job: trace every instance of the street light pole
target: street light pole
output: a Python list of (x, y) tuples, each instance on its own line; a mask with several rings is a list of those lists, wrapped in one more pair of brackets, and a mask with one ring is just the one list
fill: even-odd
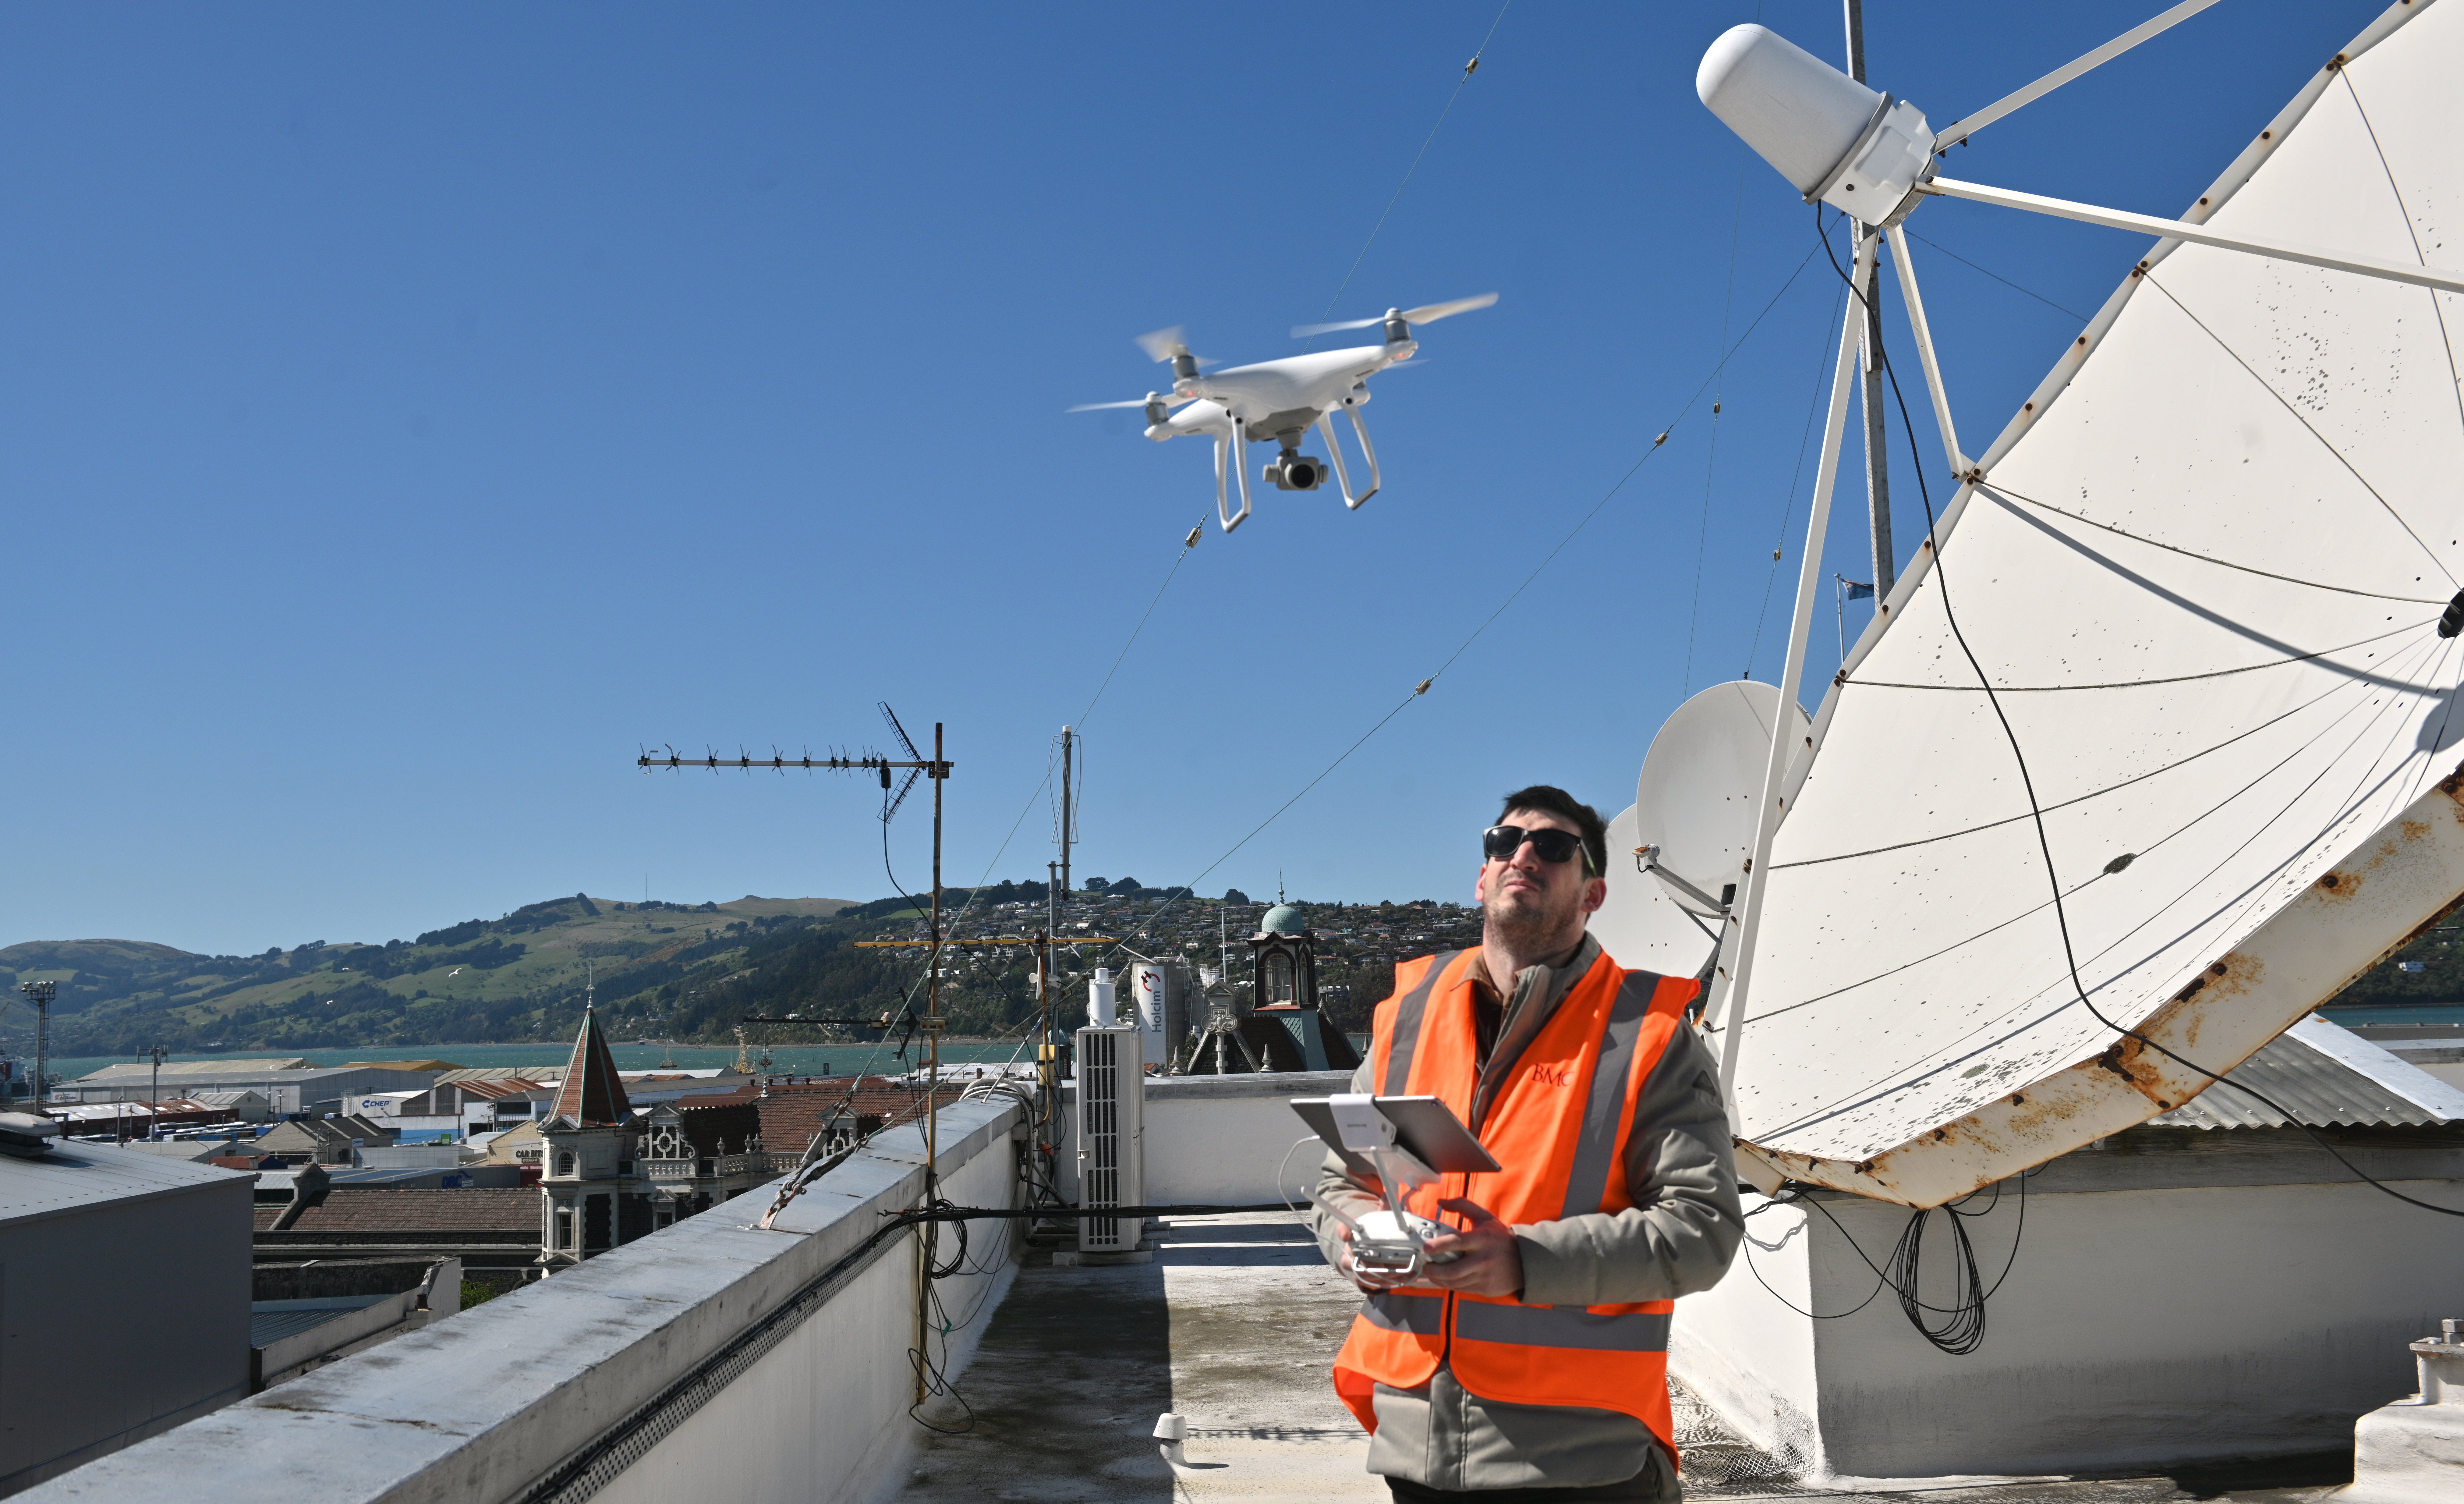
[(149, 1050), (152, 1065), (152, 1081), (147, 1138), (149, 1141), (159, 1139), (159, 1121), (160, 1114), (159, 1082), (161, 1065), (168, 1052), (165, 1048), (158, 1044)]
[(56, 983), (45, 981), (21, 984), (19, 991), (35, 1006), (37, 1016), (33, 1105), (38, 1115), (47, 1098), (48, 1009), (56, 993)]

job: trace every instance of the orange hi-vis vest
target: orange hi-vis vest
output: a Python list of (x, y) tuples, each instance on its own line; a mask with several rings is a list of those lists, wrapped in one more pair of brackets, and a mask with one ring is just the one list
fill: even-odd
[[(1495, 1173), (1449, 1174), (1410, 1197), (1410, 1210), (1461, 1228), (1466, 1219), (1437, 1209), (1441, 1199), (1469, 1198), (1512, 1226), (1632, 1207), (1622, 1166), (1638, 1094), (1673, 1038), (1698, 983), (1623, 970), (1604, 953), (1566, 995), (1495, 1094), (1477, 1136), (1503, 1168)], [(1577, 1306), (1527, 1305), (1516, 1299), (1407, 1287), (1370, 1296), (1335, 1361), (1336, 1393), (1366, 1427), (1375, 1430), (1374, 1385), (1410, 1389), (1427, 1382), (1442, 1363), (1472, 1395), (1504, 1403), (1606, 1409), (1637, 1416), (1676, 1462), (1665, 1369), (1673, 1301)], [(1437, 1095), (1468, 1126), (1478, 1076), (1472, 977), (1482, 954), (1475, 948), (1398, 965), (1395, 998), (1377, 1007), (1370, 1067), (1379, 1095)]]

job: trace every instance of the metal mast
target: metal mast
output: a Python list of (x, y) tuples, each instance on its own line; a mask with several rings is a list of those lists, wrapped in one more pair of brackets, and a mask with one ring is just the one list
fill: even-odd
[(1060, 848), (1059, 871), (1062, 890), (1066, 894), (1071, 887), (1070, 851), (1074, 836), (1073, 770), (1074, 730), (1066, 725), (1061, 733), (1062, 748), (1061, 811), (1059, 842)]
[(38, 1115), (47, 1098), (48, 1051), (48, 1009), (56, 993), (56, 983), (45, 981), (22, 983), (19, 991), (34, 1005), (36, 1011), (35, 1069), (33, 1103)]
[[(935, 723), (935, 750), (929, 771), (933, 783), (934, 817), (932, 890), (926, 1012), (921, 1022), (927, 1040), (927, 1084), (924, 1126), (926, 1145), (924, 1206), (931, 1207), (937, 1198), (937, 1096), (940, 1036), (945, 1024), (938, 1007), (938, 979), (942, 968), (941, 874), (943, 790), (948, 769), (944, 755), (943, 723)], [(920, 1405), (928, 1398), (933, 1366), (928, 1348), (930, 1290), (936, 1229), (928, 1223), (923, 1228), (916, 1273), (915, 1345), (917, 1360), (915, 1404)]]
[[(1875, 277), (1865, 290), (1860, 369), (1873, 576), (1877, 611), (1888, 598), (1895, 579), (1895, 555), (1891, 532), (1881, 348), (1882, 330), (1879, 306), (1880, 279)], [(1848, 76), (1861, 83), (1865, 78), (1864, 44), (1860, 0), (1844, 0)], [(1861, 249), (1866, 239), (1881, 234), (1851, 217), (1852, 248)]]

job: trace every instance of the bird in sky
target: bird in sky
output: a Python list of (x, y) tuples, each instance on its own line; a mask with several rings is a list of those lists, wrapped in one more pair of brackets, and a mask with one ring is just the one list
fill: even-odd
[(462, 967), (458, 966), (449, 971), (449, 978), (458, 975)]

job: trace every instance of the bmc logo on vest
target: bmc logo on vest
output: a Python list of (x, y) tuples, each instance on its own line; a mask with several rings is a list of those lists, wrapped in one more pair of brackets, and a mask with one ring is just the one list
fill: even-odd
[(1570, 1065), (1558, 1065), (1537, 1064), (1530, 1069), (1529, 1076), (1536, 1084), (1566, 1089), (1573, 1084), (1574, 1073)]

